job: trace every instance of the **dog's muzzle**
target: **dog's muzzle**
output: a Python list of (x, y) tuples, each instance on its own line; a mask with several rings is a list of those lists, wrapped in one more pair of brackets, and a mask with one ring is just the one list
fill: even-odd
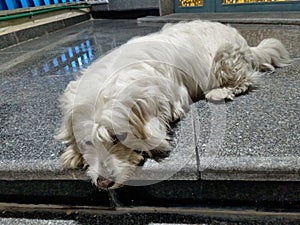
[(101, 176), (100, 175), (97, 179), (97, 183), (98, 187), (105, 189), (107, 189), (113, 186), (116, 183), (112, 180), (114, 179), (108, 179)]

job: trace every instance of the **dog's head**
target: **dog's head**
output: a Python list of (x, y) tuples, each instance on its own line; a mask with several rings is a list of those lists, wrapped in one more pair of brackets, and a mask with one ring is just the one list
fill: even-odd
[[(126, 103), (111, 103), (101, 104), (101, 107), (93, 107), (81, 106), (74, 110), (73, 114), (72, 123), (74, 135), (78, 146), (88, 167), (87, 172), (93, 183), (100, 188), (109, 189), (113, 189), (121, 187), (124, 183), (134, 176), (136, 169), (144, 164), (148, 157), (158, 161), (168, 155), (169, 144), (166, 135), (166, 126), (162, 119), (158, 118), (150, 118), (148, 113), (144, 112), (142, 103), (129, 104), (127, 100)], [(85, 116), (93, 114), (94, 120), (86, 121)]]
[[(174, 112), (178, 114), (182, 111), (181, 108), (171, 104), (181, 97), (174, 94), (179, 92), (180, 88), (170, 81), (162, 76), (157, 77), (138, 73), (134, 75), (134, 70), (130, 70), (129, 74), (123, 71), (122, 75), (118, 76), (116, 75), (106, 79), (104, 84), (89, 77), (84, 77), (80, 80), (72, 98), (67, 106), (67, 114), (71, 125), (67, 125), (70, 129), (76, 141), (80, 151), (85, 161), (88, 166), (87, 173), (94, 184), (101, 188), (108, 188), (113, 189), (121, 186), (134, 175), (136, 169), (144, 163), (147, 158), (152, 158), (157, 161), (167, 156), (169, 152), (168, 122), (173, 120)], [(182, 94), (187, 97), (187, 90)], [(138, 77), (141, 79), (132, 79), (132, 77)]]
[(88, 165), (87, 174), (95, 185), (100, 188), (107, 189), (114, 189), (123, 186), (123, 183), (132, 177), (137, 167), (143, 165), (145, 161), (147, 156), (141, 152), (133, 150), (123, 145), (120, 141), (116, 139), (113, 143), (107, 142), (97, 142), (86, 141), (80, 145), (80, 149), (86, 162)]

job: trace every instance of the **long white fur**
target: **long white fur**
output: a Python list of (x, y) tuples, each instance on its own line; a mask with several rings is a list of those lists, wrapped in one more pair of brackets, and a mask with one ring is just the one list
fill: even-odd
[[(83, 164), (88, 164), (88, 174), (94, 183), (99, 186), (96, 178), (101, 177), (113, 179), (115, 183), (111, 188), (119, 187), (132, 176), (136, 167), (144, 158), (141, 153), (135, 151), (146, 152), (150, 158), (156, 152), (169, 151), (168, 135), (169, 123), (182, 117), (187, 110), (191, 102), (204, 98), (211, 100), (233, 99), (235, 95), (240, 94), (248, 90), (261, 75), (265, 71), (273, 71), (275, 67), (281, 67), (290, 64), (291, 60), (288, 53), (280, 41), (273, 39), (265, 39), (256, 47), (249, 47), (246, 41), (234, 28), (217, 23), (198, 21), (178, 23), (174, 25), (168, 24), (159, 32), (142, 37), (134, 38), (93, 63), (79, 79), (70, 83), (61, 99), (63, 114), (63, 122), (57, 138), (62, 140), (69, 146), (62, 156), (62, 161), (65, 167), (75, 168)], [(116, 144), (116, 137), (125, 137)]]

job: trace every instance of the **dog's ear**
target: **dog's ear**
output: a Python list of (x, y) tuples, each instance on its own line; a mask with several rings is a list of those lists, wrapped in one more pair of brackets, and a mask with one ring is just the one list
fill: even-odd
[(129, 121), (130, 124), (134, 126), (139, 133), (141, 139), (147, 139), (147, 138), (149, 135), (145, 129), (145, 126), (147, 118), (147, 113), (141, 103), (137, 102), (131, 109), (132, 114), (131, 115)]
[(92, 135), (97, 138), (98, 141), (103, 142), (112, 142), (114, 141), (114, 137), (113, 136), (105, 126), (100, 126), (97, 124), (95, 124), (95, 127), (93, 133), (96, 135)]

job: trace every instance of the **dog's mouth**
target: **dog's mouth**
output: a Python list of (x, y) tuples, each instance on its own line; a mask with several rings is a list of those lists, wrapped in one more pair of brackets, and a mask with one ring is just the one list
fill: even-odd
[[(136, 149), (128, 149), (129, 154), (130, 152), (130, 157), (126, 158), (119, 158), (119, 155), (115, 154), (115, 152), (112, 152), (112, 155), (116, 155), (115, 160), (120, 161), (120, 168), (111, 170), (116, 172), (105, 171), (108, 169), (103, 168), (101, 169), (102, 173), (97, 176), (93, 183), (100, 189), (107, 190), (117, 189), (122, 187), (127, 184), (127, 182), (133, 178), (134, 180), (136, 171), (139, 177), (140, 172), (139, 170), (143, 167), (145, 163), (148, 159), (152, 159), (158, 161), (167, 156), (162, 154), (162, 152), (153, 150), (150, 152), (143, 151), (135, 148)], [(119, 164), (115, 164), (113, 168)], [(129, 159), (127, 159), (130, 158), (130, 162)], [(90, 176), (93, 177), (95, 176)]]
[(114, 187), (116, 183), (115, 183), (114, 179), (110, 178), (109, 179), (101, 176), (97, 178), (97, 186), (100, 188), (105, 189), (109, 189), (113, 187), (113, 185)]
[[(104, 177), (100, 175), (97, 179), (96, 182), (96, 186), (101, 189), (108, 190), (116, 189), (120, 188), (124, 186), (123, 181), (122, 182), (118, 182), (117, 178), (111, 177)], [(136, 165), (136, 169), (138, 167), (142, 167), (148, 158), (149, 158), (148, 154), (141, 152), (139, 152), (143, 157), (141, 161)], [(133, 170), (132, 172), (133, 174), (135, 170)], [(128, 180), (124, 180), (125, 183)], [(130, 177), (132, 176), (127, 176)]]

